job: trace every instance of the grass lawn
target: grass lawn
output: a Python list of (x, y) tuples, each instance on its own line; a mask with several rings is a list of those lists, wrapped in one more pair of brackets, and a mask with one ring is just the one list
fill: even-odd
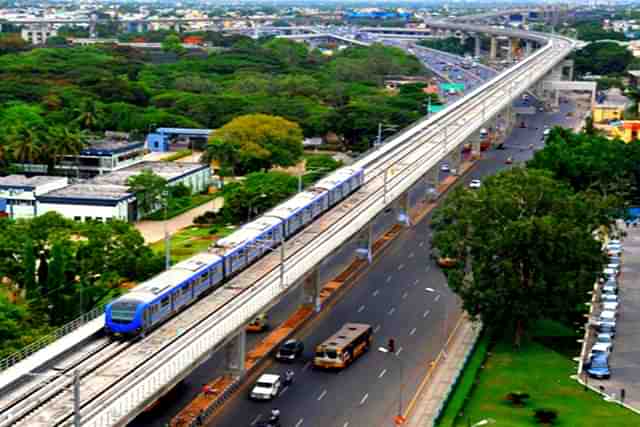
[[(188, 258), (199, 252), (205, 251), (213, 243), (218, 239), (223, 237), (233, 232), (235, 230), (225, 227), (220, 227), (216, 226), (210, 227), (198, 227), (192, 226), (175, 233), (171, 237), (171, 254), (172, 264)], [(164, 253), (164, 241), (162, 240), (151, 245), (151, 249), (158, 253)]]
[[(464, 409), (464, 416), (455, 419), (446, 412), (438, 426), (443, 427), (464, 427), (486, 418), (495, 419), (495, 427), (521, 427), (538, 425), (533, 417), (533, 410), (537, 408), (552, 408), (558, 411), (558, 417), (554, 426), (575, 427), (623, 427), (640, 425), (640, 416), (633, 413), (615, 404), (606, 402), (596, 394), (586, 390), (569, 377), (576, 372), (576, 364), (570, 358), (578, 355), (579, 350), (576, 336), (570, 330), (551, 322), (542, 322), (537, 329), (539, 335), (526, 342), (519, 351), (515, 351), (510, 343), (500, 342), (490, 349), (489, 356), (477, 378), (477, 382)], [(520, 408), (513, 407), (505, 398), (508, 392), (521, 391), (527, 393), (531, 396), (524, 407)], [(452, 404), (461, 398), (454, 395), (450, 400)]]

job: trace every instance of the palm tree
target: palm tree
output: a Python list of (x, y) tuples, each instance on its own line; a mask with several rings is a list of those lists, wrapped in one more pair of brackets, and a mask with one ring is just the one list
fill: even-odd
[(7, 138), (10, 142), (9, 147), (14, 158), (21, 163), (33, 163), (40, 159), (40, 157), (43, 151), (42, 146), (43, 138), (39, 131), (23, 127), (14, 127), (9, 130)]
[(77, 132), (67, 127), (61, 126), (50, 126), (45, 136), (47, 145), (45, 154), (47, 162), (49, 173), (52, 173), (55, 165), (61, 157), (66, 155), (73, 156), (77, 156), (86, 145), (86, 138), (83, 132)]
[(79, 114), (75, 120), (83, 129), (88, 129), (93, 130), (97, 129), (102, 121), (103, 112), (101, 106), (95, 100), (88, 98), (84, 98), (77, 109), (75, 111)]

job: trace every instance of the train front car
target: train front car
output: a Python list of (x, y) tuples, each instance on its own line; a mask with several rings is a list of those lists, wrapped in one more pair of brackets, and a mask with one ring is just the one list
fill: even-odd
[(128, 296), (124, 296), (113, 301), (105, 306), (105, 329), (107, 334), (118, 337), (133, 337), (139, 335), (142, 331), (143, 327), (142, 320), (142, 312), (145, 306), (142, 302)]

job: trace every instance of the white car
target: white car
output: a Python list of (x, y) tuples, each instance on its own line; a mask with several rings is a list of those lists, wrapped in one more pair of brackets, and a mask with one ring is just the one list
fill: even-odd
[(602, 309), (606, 311), (612, 311), (617, 313), (618, 306), (619, 304), (618, 302), (608, 301), (603, 301), (601, 307), (602, 305)]
[(615, 279), (617, 276), (617, 271), (614, 269), (610, 268), (606, 268), (603, 270), (603, 274), (606, 279)]
[(617, 294), (618, 292), (618, 288), (616, 285), (610, 284), (605, 284), (602, 289), (602, 292), (605, 294)]
[(258, 379), (250, 393), (250, 398), (257, 400), (271, 400), (278, 396), (282, 383), (280, 375), (274, 374), (262, 374)]
[(609, 353), (611, 351), (612, 347), (612, 343), (602, 343), (596, 342), (592, 347), (591, 351), (591, 355), (592, 355), (599, 352), (605, 353)]
[(448, 164), (442, 164), (441, 167), (441, 171), (446, 172), (448, 172), (450, 170)]
[(602, 321), (616, 322), (617, 314), (617, 312), (612, 310), (604, 310), (600, 313), (599, 320)]
[(481, 186), (481, 181), (478, 179), (473, 179), (475, 180), (471, 180), (469, 184), (469, 188), (474, 189), (479, 189)]
[(604, 294), (601, 296), (602, 302), (612, 302), (619, 303), (619, 296), (611, 293), (606, 293), (608, 294)]
[(598, 333), (596, 337), (596, 344), (602, 344), (607, 345), (608, 343), (608, 351), (611, 351), (613, 348), (613, 341), (614, 335), (611, 333)]
[(619, 264), (611, 263), (609, 264), (607, 264), (606, 269), (610, 269), (613, 270), (618, 276), (620, 273), (620, 268)]
[(621, 240), (617, 239), (613, 239), (609, 241), (609, 244), (612, 245), (617, 245), (621, 246)]

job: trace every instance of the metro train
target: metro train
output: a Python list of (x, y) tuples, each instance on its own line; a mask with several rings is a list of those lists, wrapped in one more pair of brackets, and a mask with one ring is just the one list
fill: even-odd
[(171, 267), (167, 270), (137, 286), (129, 292), (106, 305), (105, 310), (105, 330), (109, 335), (130, 338), (143, 335), (160, 325), (205, 294), (220, 287), (226, 281), (238, 274), (265, 254), (304, 228), (316, 218), (330, 209), (364, 184), (364, 172), (363, 168), (345, 167), (338, 170), (317, 182), (309, 189), (300, 193), (269, 211), (257, 219), (243, 226), (227, 237), (219, 240), (211, 250), (196, 255)]

